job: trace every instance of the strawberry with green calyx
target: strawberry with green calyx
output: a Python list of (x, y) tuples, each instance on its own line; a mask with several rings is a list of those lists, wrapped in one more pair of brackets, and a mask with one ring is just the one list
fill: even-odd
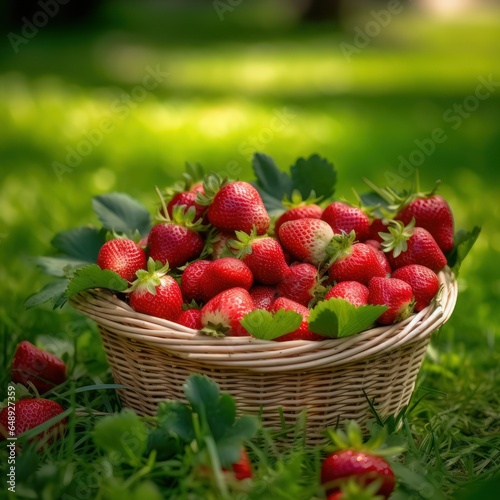
[[(342, 487), (347, 488), (346, 482), (351, 481), (356, 482), (361, 488), (369, 488), (369, 492), (375, 495), (380, 495), (387, 500), (395, 488), (395, 477), (390, 465), (384, 458), (401, 454), (405, 449), (394, 447), (390, 448), (382, 447), (385, 439), (385, 434), (381, 432), (364, 444), (360, 426), (354, 421), (349, 421), (346, 425), (346, 432), (339, 429), (335, 431), (328, 429), (328, 435), (333, 442), (335, 451), (329, 454), (323, 462), (321, 470), (321, 482), (327, 493), (332, 494), (342, 491)], [(377, 483), (377, 488), (374, 492), (369, 486), (373, 483)], [(341, 499), (348, 498), (340, 495)]]
[(318, 269), (312, 265), (307, 263), (300, 263), (294, 264), (290, 267), (283, 280), (277, 287), (279, 296), (287, 298), (307, 307), (312, 300), (316, 298), (322, 298), (327, 289), (322, 285), (322, 280), (319, 275)]
[(54, 387), (63, 383), (66, 379), (66, 365), (60, 358), (49, 352), (39, 348), (27, 341), (22, 341), (17, 347), (12, 361), (11, 372), (12, 381), (26, 386), (30, 381), (40, 393), (46, 392)]
[(228, 241), (228, 246), (236, 251), (236, 257), (240, 259), (250, 268), (255, 280), (265, 285), (274, 285), (280, 283), (284, 278), (289, 268), (286, 262), (282, 248), (279, 242), (274, 238), (267, 236), (257, 236), (254, 228), (250, 234), (240, 231), (236, 231), (236, 239)]
[[(63, 413), (64, 409), (57, 403), (48, 399), (38, 398), (20, 399), (14, 403), (14, 408), (10, 405), (2, 409), (0, 413), (0, 440), (4, 437), (14, 437), (34, 428)], [(44, 442), (49, 445), (63, 435), (66, 429), (66, 418), (63, 418), (48, 429), (30, 440), (31, 441), (38, 441), (42, 443), (41, 450)], [(12, 415), (16, 418), (12, 421)]]
[(370, 219), (362, 209), (344, 202), (336, 201), (327, 206), (324, 210), (321, 219), (327, 222), (332, 228), (335, 234), (348, 233), (355, 231), (357, 241), (362, 241), (368, 238), (370, 225)]
[(211, 261), (203, 259), (191, 262), (187, 265), (184, 270), (181, 277), (181, 289), (184, 300), (189, 301), (195, 300), (196, 301), (203, 301), (205, 297), (202, 292), (200, 286), (200, 280), (208, 265), (210, 265)]
[(369, 292), (368, 288), (364, 285), (356, 281), (343, 281), (335, 285), (329, 290), (324, 299), (324, 300), (328, 300), (331, 298), (341, 298), (346, 300), (357, 307), (367, 305)]
[(402, 321), (408, 318), (414, 311), (415, 300), (412, 288), (408, 283), (399, 279), (375, 277), (370, 281), (368, 303), (374, 305), (385, 305), (389, 309), (377, 318), (377, 322), (384, 325), (388, 325)]
[(305, 340), (314, 341), (325, 340), (325, 337), (310, 331), (308, 323), (308, 318), (310, 314), (310, 310), (306, 307), (292, 300), (280, 296), (274, 303), (271, 309), (271, 312), (275, 313), (282, 309), (289, 311), (294, 311), (302, 316), (302, 323), (296, 330), (276, 338), (274, 340), (278, 342), (297, 340)]
[(214, 228), (208, 234), (206, 239), (204, 252), (213, 260), (216, 260), (225, 257), (233, 257), (236, 251), (228, 246), (228, 241), (235, 239), (236, 236), (234, 232), (225, 232), (219, 231)]
[(251, 271), (247, 265), (239, 259), (232, 257), (225, 257), (211, 262), (205, 269), (199, 280), (199, 287), (204, 300), (208, 300), (225, 290), (236, 287), (243, 288), (248, 291), (253, 284), (254, 279)]
[(135, 273), (141, 269), (145, 269), (146, 265), (146, 252), (136, 243), (130, 239), (117, 237), (106, 242), (102, 245), (99, 251), (97, 259), (97, 265), (103, 270), (107, 269), (117, 273), (124, 279), (130, 282), (135, 279)]
[[(195, 220), (196, 216), (196, 210), (192, 206), (185, 212), (183, 206), (177, 206), (173, 208), (173, 217), (168, 219), (160, 215), (156, 218), (159, 223), (155, 224), (148, 235), (148, 253), (155, 261), (159, 261), (164, 264), (168, 262), (172, 268), (180, 266), (199, 257), (203, 251), (204, 245), (204, 241), (202, 237), (199, 233), (207, 230), (208, 226), (202, 224), (199, 220)], [(167, 213), (166, 207), (163, 213)]]
[(399, 268), (392, 275), (393, 278), (402, 280), (410, 285), (413, 291), (415, 298), (415, 310), (417, 313), (429, 305), (439, 291), (440, 285), (437, 275), (430, 269), (417, 264), (413, 264)]
[(176, 321), (182, 312), (183, 299), (180, 287), (172, 276), (167, 275), (169, 268), (168, 263), (162, 267), (162, 262), (154, 261), (150, 256), (147, 266), (148, 270), (141, 270), (137, 272), (137, 278), (126, 292), (129, 294), (129, 299), (130, 305), (135, 311), (168, 320), (172, 321)]
[(387, 274), (387, 268), (382, 264), (377, 256), (377, 251), (372, 247), (363, 243), (355, 243), (356, 236), (354, 230), (349, 234), (335, 235), (327, 250), (328, 258), (326, 266), (328, 269), (330, 280), (338, 282), (345, 281), (357, 281), (367, 286), (373, 277), (385, 277)]
[(389, 208), (396, 212), (394, 219), (399, 220), (407, 226), (414, 217), (417, 226), (426, 229), (433, 237), (444, 254), (451, 251), (454, 245), (454, 218), (449, 204), (440, 196), (435, 194), (440, 182), (441, 181), (437, 181), (435, 188), (427, 193), (420, 190), (418, 171), (417, 170), (415, 182), (412, 183), (412, 188), (399, 194), (389, 187), (383, 188), (382, 189), (365, 180), (375, 192), (390, 204)]
[(411, 264), (419, 264), (429, 268), (436, 272), (440, 271), (447, 263), (446, 258), (431, 234), (426, 229), (419, 227), (415, 227), (416, 220), (412, 218), (412, 221), (405, 227), (401, 221), (391, 221), (388, 233), (379, 233), (384, 240), (382, 244), (383, 250), (387, 253), (389, 262), (393, 270)]
[(227, 179), (223, 180), (216, 174), (210, 174), (205, 178), (204, 187), (205, 193), (198, 193), (197, 203), (208, 207), (207, 215), (211, 225), (224, 232), (243, 231), (248, 234), (255, 227), (257, 234), (261, 235), (266, 233), (270, 225), (270, 217), (256, 188), (249, 183), (242, 181), (229, 182)]
[[(167, 205), (167, 213), (169, 218), (173, 219), (173, 214), (174, 208), (179, 206), (183, 207), (183, 211), (187, 211), (189, 208), (193, 207), (195, 211), (195, 215), (194, 220), (206, 225), (208, 221), (204, 216), (206, 211), (206, 207), (198, 204), (196, 201), (197, 199), (197, 192), (190, 191), (186, 191), (174, 195)], [(164, 215), (163, 211), (161, 215)]]
[(351, 478), (348, 480), (342, 482), (339, 490), (332, 493), (327, 496), (326, 500), (384, 500), (385, 496), (377, 494), (382, 484), (382, 480), (378, 479), (364, 486), (361, 485), (355, 480)]
[(305, 218), (286, 222), (280, 227), (279, 234), (279, 238), (282, 244), (289, 253), (297, 260), (318, 266), (326, 258), (326, 250), (334, 235), (333, 231), (329, 224), (319, 219)]
[(374, 218), (371, 223), (369, 229), (367, 240), (372, 240), (377, 242), (382, 243), (383, 239), (381, 238), (379, 232), (387, 232), (387, 227), (391, 219), (385, 218)]
[(272, 305), (273, 305), (277, 295), (277, 290), (275, 287), (259, 285), (257, 285), (250, 288), (249, 292), (253, 300), (255, 309), (263, 309), (271, 312)]
[(282, 203), (287, 210), (276, 220), (274, 231), (276, 235), (279, 235), (279, 230), (282, 224), (289, 221), (307, 218), (320, 219), (323, 211), (321, 207), (316, 204), (321, 198), (310, 197), (305, 200), (303, 200), (302, 196), (298, 190), (294, 190), (289, 201), (286, 195)]
[(201, 310), (202, 332), (207, 335), (219, 337), (227, 335), (232, 336), (250, 336), (240, 322), (245, 316), (254, 309), (254, 303), (248, 291), (240, 287), (236, 287), (225, 290), (209, 300)]

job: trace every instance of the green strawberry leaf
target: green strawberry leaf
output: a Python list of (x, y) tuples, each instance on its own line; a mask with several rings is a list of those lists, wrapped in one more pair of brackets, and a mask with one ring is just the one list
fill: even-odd
[(335, 187), (337, 179), (337, 174), (334, 165), (315, 153), (308, 158), (299, 158), (290, 170), (294, 186), (302, 195), (304, 200), (313, 195), (325, 199), (331, 198), (335, 191)]
[(254, 437), (258, 429), (258, 420), (255, 416), (245, 415), (237, 419), (232, 426), (225, 429), (225, 433), (218, 438), (216, 438), (216, 443), (220, 462), (223, 466), (227, 466), (236, 463), (240, 457), (243, 442), (249, 440)]
[(93, 208), (100, 221), (107, 230), (129, 234), (133, 234), (138, 230), (144, 237), (148, 232), (151, 226), (151, 220), (149, 212), (143, 205), (126, 194), (122, 193), (111, 193), (104, 195), (100, 195), (93, 198), (92, 203)]
[(54, 309), (63, 305), (66, 301), (65, 294), (69, 281), (66, 279), (58, 279), (44, 286), (41, 291), (30, 296), (25, 301), (24, 306), (29, 309), (52, 300), (54, 303)]
[(357, 307), (344, 299), (336, 298), (332, 298), (321, 302), (312, 310), (308, 319), (309, 325), (309, 329), (314, 332), (332, 338), (338, 338), (350, 336), (365, 330), (384, 312), (387, 310), (387, 306), (379, 306), (369, 305)]
[(271, 157), (262, 153), (255, 153), (252, 162), (252, 167), (255, 173), (256, 181), (252, 183), (257, 189), (261, 197), (268, 212), (273, 215), (278, 214), (283, 212), (285, 208), (281, 202), (285, 196), (290, 197), (293, 191), (293, 182), (289, 175), (278, 168)]
[(136, 413), (131, 410), (125, 409), (121, 413), (104, 417), (96, 424), (92, 433), (95, 444), (106, 452), (117, 462), (124, 462), (130, 465), (139, 465), (147, 446), (148, 434), (148, 430), (145, 423)]
[(160, 403), (158, 409), (158, 421), (160, 429), (169, 436), (178, 436), (183, 442), (190, 443), (195, 437), (195, 433), (192, 416), (192, 412), (188, 406), (182, 403), (174, 401), (166, 401)]
[(100, 230), (93, 227), (79, 227), (61, 232), (55, 235), (51, 242), (54, 248), (55, 248), (67, 256), (72, 258), (78, 261), (82, 261), (91, 263), (96, 262), (99, 250), (105, 242), (106, 231)]
[(66, 277), (74, 273), (75, 270), (92, 263), (91, 261), (81, 260), (70, 257), (63, 256), (51, 257), (43, 257), (37, 257), (33, 260), (37, 266), (41, 268), (44, 273), (50, 276), (59, 277), (59, 278)]
[(302, 322), (302, 316), (298, 313), (281, 309), (274, 314), (265, 310), (258, 309), (249, 313), (241, 320), (241, 324), (253, 337), (265, 340), (272, 340), (294, 331), (299, 328)]
[(454, 241), (454, 247), (447, 256), (448, 264), (456, 276), (458, 276), (461, 265), (477, 240), (481, 232), (481, 227), (475, 226), (472, 231), (460, 230), (455, 234)]
[(88, 289), (99, 288), (104, 288), (122, 292), (128, 288), (128, 282), (122, 278), (115, 272), (108, 270), (103, 270), (96, 264), (91, 264), (75, 271), (75, 275), (71, 279), (68, 285), (65, 293), (65, 297), (68, 298)]

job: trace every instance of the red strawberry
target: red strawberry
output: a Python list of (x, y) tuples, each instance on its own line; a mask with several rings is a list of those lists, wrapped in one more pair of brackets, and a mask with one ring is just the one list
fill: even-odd
[(201, 309), (189, 309), (182, 312), (178, 318), (176, 322), (179, 324), (195, 330), (201, 330), (203, 327), (201, 320)]
[(344, 281), (335, 285), (325, 296), (325, 300), (335, 297), (344, 299), (348, 301), (352, 304), (358, 307), (359, 306), (367, 305), (369, 292), (368, 288), (362, 284), (356, 281)]
[(208, 301), (201, 311), (202, 314), (201, 319), (204, 332), (209, 335), (219, 336), (222, 334), (236, 336), (250, 336), (240, 322), (243, 317), (254, 309), (253, 301), (248, 291), (240, 287), (236, 287), (223, 291)]
[(377, 322), (384, 325), (388, 325), (402, 321), (407, 318), (413, 313), (414, 305), (414, 296), (411, 286), (407, 283), (399, 279), (375, 277), (370, 281), (368, 302), (373, 305), (386, 305), (389, 309), (381, 315), (377, 320)]
[(409, 284), (412, 288), (416, 303), (415, 304), (415, 311), (419, 312), (423, 309), (428, 306), (439, 290), (439, 280), (436, 274), (430, 269), (420, 265), (414, 264), (399, 268), (393, 273), (392, 277), (403, 281)]
[(137, 279), (128, 290), (130, 305), (135, 311), (157, 317), (172, 321), (176, 321), (182, 312), (183, 299), (180, 287), (174, 279), (167, 274), (168, 270), (168, 264), (162, 268), (150, 258), (148, 261), (148, 271), (143, 270), (137, 271)]
[(368, 285), (372, 277), (385, 277), (387, 273), (385, 266), (378, 259), (377, 252), (374, 248), (363, 243), (353, 243), (355, 236), (354, 231), (349, 235), (334, 235), (332, 250), (333, 254), (332, 258), (333, 262), (329, 269), (330, 280), (338, 282), (345, 281), (357, 281), (363, 284)]
[[(12, 437), (17, 436), (25, 432), (38, 426), (62, 413), (65, 410), (57, 403), (48, 399), (36, 398), (30, 399), (21, 399), (14, 404), (14, 409), (12, 406), (6, 407), (0, 412), (0, 436)], [(66, 417), (42, 433), (32, 440), (43, 440), (50, 444), (64, 433), (66, 422)], [(9, 417), (12, 413), (13, 408), (15, 417), (13, 422)]]
[(205, 194), (198, 194), (198, 203), (208, 206), (208, 218), (211, 224), (220, 230), (228, 232), (237, 230), (250, 233), (254, 227), (258, 235), (265, 234), (270, 224), (270, 219), (257, 189), (250, 184), (242, 181), (231, 182), (224, 185), (218, 177), (213, 175), (208, 177), (205, 183)]
[(211, 299), (221, 292), (225, 290), (237, 287), (243, 288), (248, 291), (253, 283), (253, 276), (251, 271), (245, 263), (234, 257), (226, 257), (211, 262), (206, 268), (199, 281), (200, 290), (206, 300)]
[(204, 300), (204, 296), (201, 291), (200, 286), (200, 280), (208, 265), (212, 262), (208, 260), (197, 260), (187, 265), (181, 277), (181, 288), (184, 299), (187, 302), (194, 300), (199, 302)]
[(327, 247), (331, 241), (334, 234), (328, 223), (318, 219), (305, 218), (284, 223), (280, 228), (279, 233), (279, 238), (285, 248), (292, 256), (298, 260), (318, 265), (325, 259)]
[(115, 272), (129, 282), (134, 280), (136, 271), (146, 268), (146, 254), (142, 248), (132, 240), (128, 239), (117, 238), (106, 242), (100, 249), (97, 258), (97, 263), (101, 269), (107, 269)]
[(289, 268), (288, 264), (286, 263), (282, 247), (277, 240), (268, 236), (263, 236), (257, 237), (254, 230), (250, 235), (240, 231), (236, 232), (237, 239), (229, 241), (229, 246), (237, 250), (237, 257), (241, 259), (250, 269), (256, 281), (266, 285), (274, 285), (281, 282), (284, 278)]
[(277, 292), (276, 288), (268, 286), (253, 286), (249, 291), (254, 303), (255, 309), (264, 309), (270, 311), (275, 300)]
[[(385, 498), (389, 498), (394, 489), (395, 481), (394, 474), (389, 464), (382, 457), (354, 450), (341, 450), (331, 454), (324, 460), (321, 470), (321, 482), (327, 488), (327, 492), (334, 493), (340, 489), (340, 485), (350, 477), (361, 485), (366, 486), (377, 480), (381, 481), (382, 483), (377, 492)], [(333, 498), (346, 498), (343, 494)]]
[(308, 199), (303, 201), (301, 194), (295, 191), (293, 192), (291, 202), (284, 201), (284, 206), (288, 209), (276, 220), (274, 231), (278, 236), (281, 225), (286, 222), (307, 218), (320, 219), (323, 211), (321, 207), (315, 204), (316, 199)]
[(31, 381), (40, 393), (46, 392), (55, 386), (62, 384), (66, 379), (66, 365), (60, 358), (51, 353), (37, 347), (27, 341), (23, 341), (18, 345), (12, 361), (11, 374), (12, 381), (26, 385)]
[(204, 242), (199, 233), (192, 229), (172, 222), (156, 224), (150, 231), (148, 239), (148, 253), (151, 258), (164, 264), (168, 263), (172, 268), (181, 266), (190, 261), (199, 257), (203, 249)]
[(252, 478), (253, 474), (252, 473), (252, 469), (251, 464), (245, 449), (242, 449), (241, 455), (238, 461), (232, 465), (232, 469), (237, 480), (243, 480), (248, 478)]
[(168, 216), (172, 219), (174, 207), (184, 206), (183, 210), (187, 211), (190, 207), (194, 207), (195, 213), (194, 222), (201, 219), (206, 225), (206, 221), (204, 221), (204, 214), (206, 210), (206, 207), (196, 203), (197, 195), (197, 191), (188, 191), (186, 192), (182, 192), (175, 194), (168, 204), (167, 209)]
[(371, 223), (369, 229), (368, 236), (367, 234), (367, 239), (376, 241), (380, 243), (383, 241), (379, 234), (381, 232), (387, 232), (387, 226), (389, 222), (387, 219), (381, 219), (375, 218)]
[(351, 206), (341, 202), (334, 202), (327, 206), (320, 218), (328, 223), (336, 234), (341, 234), (342, 232), (349, 233), (354, 230), (356, 234), (356, 239), (361, 241), (367, 238), (369, 233), (370, 221), (368, 217), (360, 208)]
[(424, 194), (417, 194), (409, 198), (413, 201), (406, 200), (400, 210), (394, 218), (401, 221), (406, 225), (409, 224), (414, 217), (417, 226), (426, 229), (433, 236), (441, 250), (445, 253), (451, 251), (454, 245), (454, 226), (453, 215), (450, 206), (441, 196), (433, 194), (428, 195)]
[(305, 263), (291, 265), (283, 281), (277, 286), (278, 294), (283, 297), (290, 299), (306, 307), (317, 292), (324, 290), (319, 281), (318, 270), (313, 265)]
[(384, 240), (382, 244), (384, 251), (388, 253), (388, 258), (392, 269), (396, 269), (411, 264), (419, 264), (429, 268), (436, 272), (442, 269), (447, 263), (446, 258), (432, 236), (426, 229), (420, 227), (416, 227), (414, 218), (405, 228), (402, 222), (398, 221), (392, 221), (389, 229), (389, 233), (381, 233)]
[(281, 309), (290, 310), (298, 313), (302, 315), (303, 321), (299, 328), (294, 331), (274, 339), (277, 342), (296, 340), (308, 340), (312, 341), (325, 340), (325, 337), (310, 331), (308, 327), (308, 319), (310, 312), (308, 308), (292, 300), (282, 297), (276, 299), (270, 311), (274, 313)]

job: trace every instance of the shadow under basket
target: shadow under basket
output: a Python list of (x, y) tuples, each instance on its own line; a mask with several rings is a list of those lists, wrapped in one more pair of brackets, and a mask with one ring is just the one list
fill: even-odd
[(307, 410), (307, 443), (312, 445), (325, 443), (324, 430), (346, 419), (356, 419), (361, 425), (373, 416), (365, 395), (374, 403), (378, 413), (385, 416), (399, 412), (409, 401), (432, 333), (447, 321), (453, 311), (457, 297), (457, 284), (449, 267), (439, 273), (442, 290), (438, 301), (404, 321), (388, 327), (377, 327), (349, 337), (316, 342), (308, 341), (271, 342), (248, 337), (212, 338), (172, 322), (135, 312), (125, 303), (107, 291), (97, 290), (82, 293), (72, 298), (71, 303), (75, 308), (98, 324), (115, 382), (127, 387), (118, 391), (123, 404), (141, 415), (154, 415), (159, 402), (167, 399), (184, 401), (183, 384), (191, 373), (205, 374), (217, 382), (222, 390), (236, 398), (238, 413), (261, 414), (267, 427), (277, 431), (282, 430), (282, 415), (287, 424), (293, 424), (303, 409)]

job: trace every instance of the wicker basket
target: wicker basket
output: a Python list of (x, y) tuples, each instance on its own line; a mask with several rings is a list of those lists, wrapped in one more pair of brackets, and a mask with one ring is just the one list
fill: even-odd
[(350, 337), (316, 342), (306, 341), (272, 342), (246, 337), (215, 338), (204, 336), (193, 330), (174, 323), (135, 312), (125, 303), (105, 291), (96, 290), (79, 294), (71, 300), (72, 306), (98, 323), (115, 382), (128, 387), (119, 391), (123, 404), (142, 415), (154, 415), (159, 402), (166, 399), (183, 400), (183, 383), (191, 373), (206, 374), (216, 381), (223, 392), (230, 393), (236, 400), (239, 413), (262, 414), (267, 426), (277, 430), (283, 428), (279, 407), (287, 423), (294, 423), (300, 412), (307, 407), (307, 440), (311, 445), (324, 441), (323, 429), (345, 419), (355, 419), (361, 424), (372, 416), (365, 394), (374, 402), (381, 416), (395, 413), (408, 403), (432, 333), (449, 319), (456, 302), (458, 288), (450, 269), (446, 268), (438, 274), (443, 287), (440, 301), (402, 322), (389, 327), (377, 327)]

